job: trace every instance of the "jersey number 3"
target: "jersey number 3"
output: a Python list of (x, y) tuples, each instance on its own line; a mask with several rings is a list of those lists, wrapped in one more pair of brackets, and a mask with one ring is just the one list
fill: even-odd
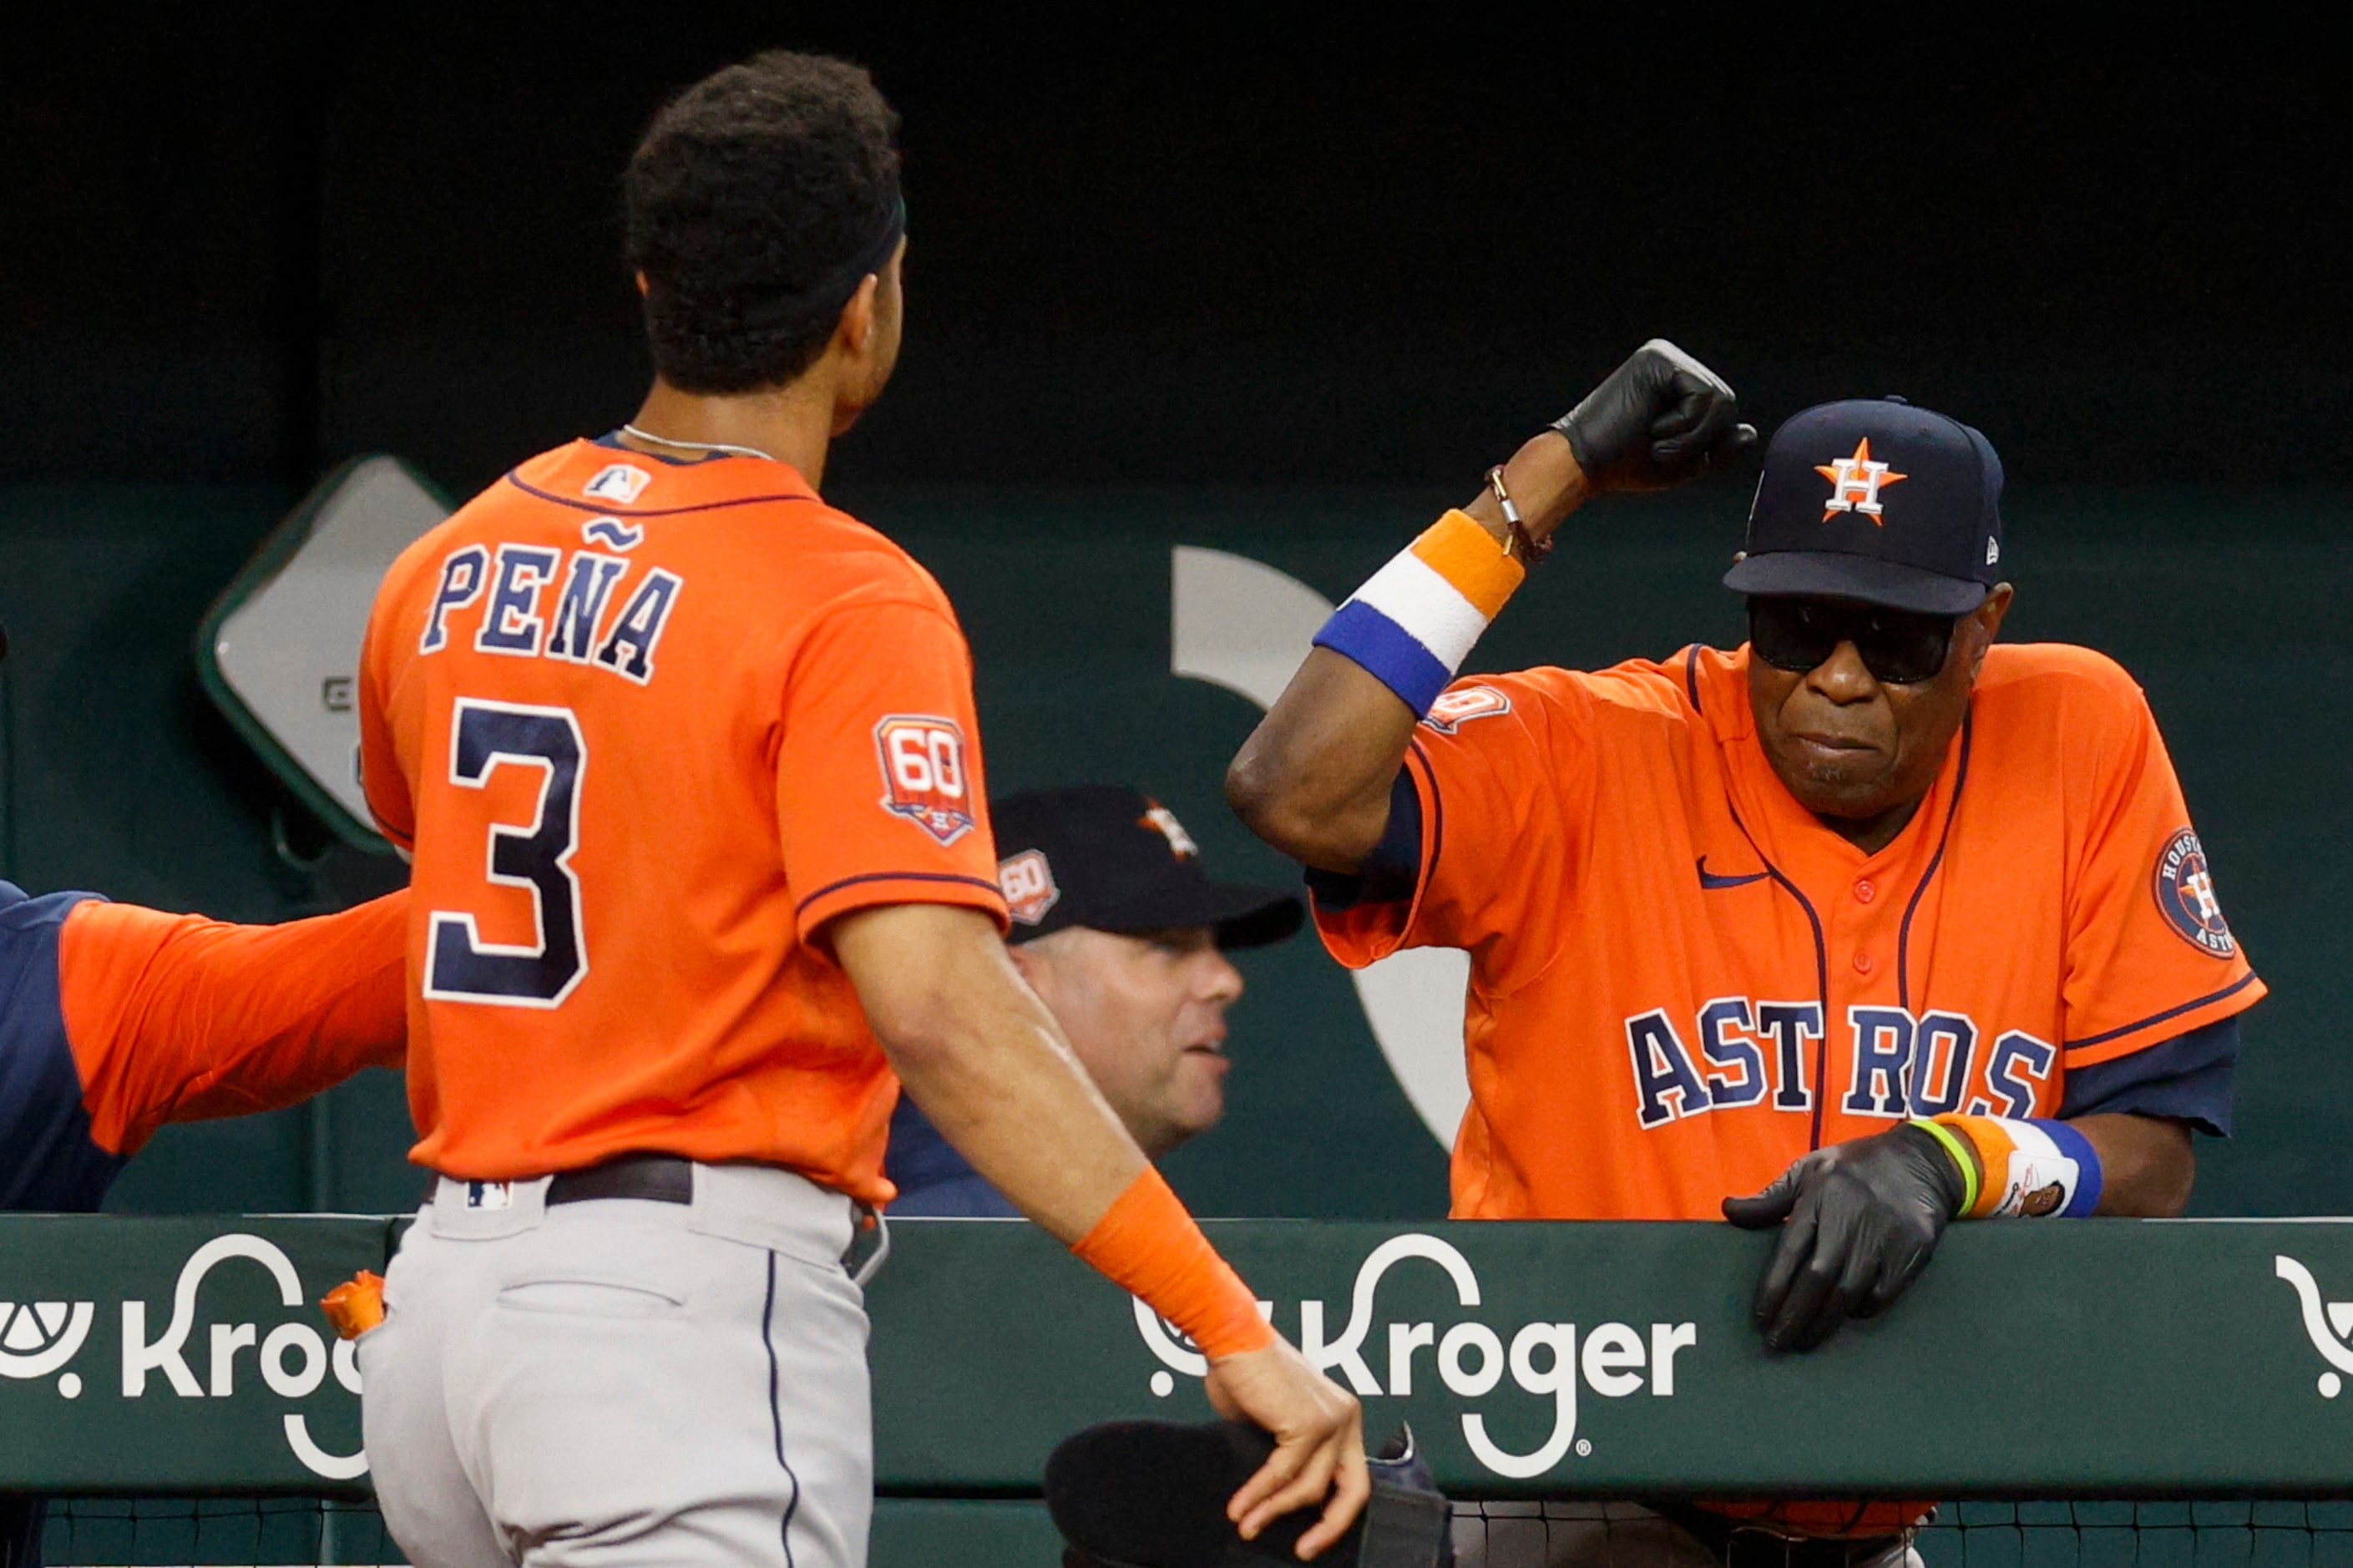
[(570, 710), (459, 698), (452, 718), (450, 783), (479, 791), (502, 765), (542, 769), (534, 821), (527, 826), (494, 824), (489, 829), (487, 876), (491, 884), (529, 889), (533, 898), (537, 940), (527, 945), (482, 942), (474, 913), (437, 910), (431, 912), (424, 995), (434, 1000), (531, 1007), (560, 1005), (588, 969), (583, 939), (580, 882), (569, 865), (578, 841), (579, 788), (586, 749), (576, 717)]

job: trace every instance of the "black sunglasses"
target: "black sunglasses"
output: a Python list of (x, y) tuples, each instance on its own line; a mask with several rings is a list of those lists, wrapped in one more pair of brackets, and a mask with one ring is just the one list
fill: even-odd
[(1752, 596), (1748, 601), (1751, 647), (1756, 656), (1775, 668), (1794, 672), (1810, 672), (1830, 659), (1842, 643), (1852, 643), (1867, 669), (1879, 682), (1911, 685), (1932, 679), (1944, 668), (1958, 616), (1914, 612), (1844, 601), (1784, 596)]

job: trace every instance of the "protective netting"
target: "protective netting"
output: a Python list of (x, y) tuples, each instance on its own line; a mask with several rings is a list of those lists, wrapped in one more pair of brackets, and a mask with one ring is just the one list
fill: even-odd
[[(2353, 1501), (2083, 1501), (1947, 1503), (1915, 1536), (1914, 1547), (1924, 1568), (2353, 1568)], [(368, 1504), (312, 1498), (146, 1498), (56, 1499), (49, 1504), (41, 1559), (52, 1568), (161, 1564), (394, 1564), (405, 1559)], [(1513, 1502), (1458, 1502), (1453, 1531), (1459, 1568), (1702, 1568), (1710, 1559), (1638, 1505), (1575, 1501)], [(1736, 1568), (1798, 1568), (1757, 1537), (1738, 1546)], [(903, 1563), (877, 1562), (872, 1568), (961, 1568), (954, 1562)], [(1036, 1567), (1055, 1568), (1050, 1552)]]
[(394, 1564), (406, 1560), (369, 1503), (315, 1498), (135, 1498), (51, 1499), (42, 1536), (42, 1562), (51, 1568), (95, 1568), (99, 1565), (295, 1564)]
[[(1924, 1568), (2353, 1568), (2353, 1501), (2082, 1501), (1947, 1502), (1914, 1535), (1913, 1548)], [(1489, 1502), (1457, 1503), (1453, 1533), (1459, 1568), (1702, 1568), (1712, 1560), (1684, 1535), (1637, 1505), (1583, 1502)], [(1818, 1551), (1786, 1549), (1769, 1536), (1746, 1531), (1733, 1550), (1734, 1568), (1801, 1568), (1825, 1560)]]

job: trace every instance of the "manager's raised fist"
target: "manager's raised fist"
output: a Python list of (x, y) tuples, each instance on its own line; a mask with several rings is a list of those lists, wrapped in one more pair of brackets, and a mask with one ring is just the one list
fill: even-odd
[(1757, 439), (1755, 426), (1737, 421), (1737, 397), (1728, 384), (1703, 363), (1662, 338), (1650, 340), (1552, 427), (1564, 434), (1591, 493), (1654, 490), (1679, 484), (1738, 454)]

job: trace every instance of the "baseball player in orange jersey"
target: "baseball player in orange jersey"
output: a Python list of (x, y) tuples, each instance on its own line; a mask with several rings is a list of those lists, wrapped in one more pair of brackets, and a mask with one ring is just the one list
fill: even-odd
[(530, 459), (404, 553), (383, 584), (362, 656), (364, 776), (378, 820), (413, 855), (411, 1089), (419, 1161), (441, 1177), (388, 1271), (383, 1323), (360, 1338), (367, 1438), (386, 1521), (417, 1563), (862, 1563), (871, 1491), (864, 1311), (845, 1260), (865, 1210), (887, 1203), (884, 1134), (901, 1083), (988, 1181), (1084, 1258), (1183, 1327), (1212, 1359), (1211, 1397), (1272, 1431), (1280, 1447), (1230, 1504), (1247, 1536), (1289, 1510), (1321, 1503), (1303, 1558), (1341, 1536), (1367, 1492), (1357, 1406), (1278, 1337), (1079, 1069), (1053, 1021), (1008, 959), (965, 645), (945, 596), (904, 552), (819, 499), (828, 447), (881, 394), (899, 349), (904, 221), (892, 113), (860, 69), (781, 52), (718, 72), (663, 110), (625, 179), (628, 234), (658, 381), (631, 423)]
[[(164, 1125), (263, 1111), (294, 1104), (372, 1065), (400, 1066), (406, 1041), (403, 933), (406, 894), (398, 892), (337, 913), (272, 926), (241, 925), (113, 902), (84, 891), (32, 896), (0, 880), (0, 1212), (95, 1212), (124, 1166)], [(0, 1568), (37, 1564), (44, 1510), (38, 1498), (0, 1496)]]
[[(113, 902), (86, 892), (31, 896), (0, 880), (0, 1212), (97, 1212), (114, 1178), (163, 1125), (264, 1111), (295, 1104), (370, 1066), (400, 1066), (406, 1042), (403, 946), (406, 893), (396, 893), (341, 912), (274, 926), (240, 925)], [(31, 1568), (37, 1563), (44, 1510), (39, 1499), (0, 1495), (0, 1568)]]
[[(1796, 415), (1774, 437), (1731, 588), (1749, 595), (1751, 641), (1588, 673), (1546, 668), (1455, 683), (1457, 667), (1571, 511), (1590, 496), (1672, 484), (1748, 444), (1729, 387), (1669, 343), (1651, 342), (1349, 599), (1230, 769), (1229, 796), (1255, 832), (1307, 866), (1325, 943), (1352, 966), (1411, 945), (1455, 945), (1472, 952), (1466, 1038), (1472, 1100), (1452, 1152), (1453, 1213), (1461, 1217), (1703, 1219), (1784, 1227), (1755, 1301), (1769, 1345), (1804, 1349), (1900, 1295), (1954, 1217), (2178, 1214), (2191, 1184), (2190, 1127), (2226, 1132), (2238, 1015), (2263, 993), (2223, 920), (2164, 745), (2138, 689), (2113, 661), (2080, 647), (1994, 645), (2013, 589), (2001, 579), (2000, 465), (1982, 435), (1898, 400), (1832, 404)], [(1903, 1515), (1787, 1511), (1784, 1524), (1890, 1530)], [(1720, 1548), (1720, 1512), (1684, 1521)]]

